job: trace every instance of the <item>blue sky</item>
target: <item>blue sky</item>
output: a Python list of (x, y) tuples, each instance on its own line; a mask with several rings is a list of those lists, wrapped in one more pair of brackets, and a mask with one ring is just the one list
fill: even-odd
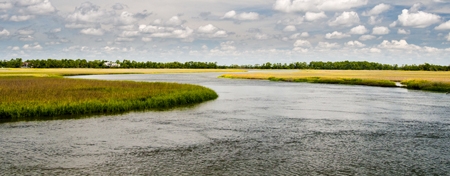
[(2, 60), (19, 57), (25, 59), (59, 59), (118, 60), (157, 61), (162, 62), (181, 61), (198, 61), (217, 62), (221, 64), (254, 64), (268, 62), (288, 63), (292, 62), (362, 60), (393, 64), (417, 64), (425, 62), (444, 65), (450, 65), (450, 0), (398, 0), (394, 1), (374, 0), (242, 0), (238, 1), (208, 0), (192, 0), (188, 1), (170, 0), (161, 1), (145, 0), (136, 0), (128, 2), (113, 0), (108, 1), (98, 0), (83, 1), (25, 0), (0, 0), (0, 48)]

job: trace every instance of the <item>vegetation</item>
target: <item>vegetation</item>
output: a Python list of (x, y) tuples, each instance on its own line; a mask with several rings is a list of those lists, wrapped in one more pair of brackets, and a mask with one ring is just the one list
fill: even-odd
[(245, 70), (229, 69), (170, 69), (102, 69), (80, 68), (74, 68), (54, 69), (50, 69), (14, 68), (10, 68), (8, 69), (0, 69), (0, 77), (5, 76), (22, 76), (45, 77), (59, 77), (66, 76), (85, 75), (89, 75), (112, 74), (152, 74), (173, 73), (188, 73), (211, 72), (242, 72)]
[(405, 80), (401, 83), (405, 85), (410, 89), (421, 90), (439, 92), (450, 92), (450, 83), (440, 82), (435, 82), (424, 80)]
[[(420, 71), (450, 71), (450, 65), (448, 66), (435, 65), (426, 63), (417, 65), (414, 64), (410, 65), (394, 65), (363, 61), (345, 61), (333, 62), (313, 61), (309, 63), (303, 62), (283, 63), (272, 63), (268, 62), (263, 64), (247, 65), (219, 65), (215, 62), (197, 62), (191, 61), (182, 63), (180, 62), (169, 62), (165, 63), (148, 61), (141, 62), (126, 60), (122, 61), (119, 60), (111, 62), (121, 66), (113, 68), (146, 68), (144, 69), (153, 68), (173, 68), (196, 69), (224, 69), (228, 68), (247, 69), (303, 69), (326, 70), (397, 70)], [(34, 68), (110, 68), (110, 66), (104, 64), (111, 61), (99, 60), (88, 61), (84, 59), (78, 59), (74, 60), (70, 59), (64, 59), (58, 60), (54, 59), (40, 60), (27, 60), (23, 62), (21, 58), (16, 58), (8, 61), (6, 60), (0, 61), (0, 67), (11, 68), (18, 68), (24, 66)]]
[(301, 70), (303, 71), (281, 72), (256, 72), (250, 73), (228, 74), (223, 75), (220, 77), (227, 78), (252, 79), (262, 79), (274, 81), (306, 82), (315, 83), (341, 84), (374, 86), (389, 87), (394, 87), (396, 82), (400, 82), (406, 86), (406, 88), (411, 89), (432, 91), (439, 92), (450, 92), (450, 72), (436, 72), (414, 71), (380, 71), (374, 70), (370, 71), (364, 70)]
[(134, 110), (161, 109), (184, 105), (188, 105), (214, 99), (219, 97), (213, 90), (200, 86), (186, 84), (168, 83), (155, 83), (120, 81), (109, 81), (55, 78), (17, 77), (0, 77), (0, 121), (13, 121), (26, 120), (32, 117), (38, 118), (68, 115), (83, 115), (97, 113), (116, 113)]

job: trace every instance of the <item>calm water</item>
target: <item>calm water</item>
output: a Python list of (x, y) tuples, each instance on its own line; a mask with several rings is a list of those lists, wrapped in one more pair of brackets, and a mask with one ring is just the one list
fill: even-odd
[(84, 119), (8, 123), (0, 124), (0, 175), (206, 175), (448, 175), (450, 171), (450, 96), (443, 94), (415, 91), (398, 88), (384, 88), (356, 86), (273, 82), (254, 80), (217, 79), (218, 73), (198, 74), (124, 75), (83, 76), (77, 78), (116, 80), (163, 81), (200, 84), (214, 89), (220, 96), (217, 100), (204, 103), (193, 107), (161, 112), (136, 112), (119, 115), (100, 116)]

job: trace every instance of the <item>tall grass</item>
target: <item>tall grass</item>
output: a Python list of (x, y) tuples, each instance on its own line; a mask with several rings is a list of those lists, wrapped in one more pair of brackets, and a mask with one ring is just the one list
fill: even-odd
[(386, 80), (376, 80), (368, 79), (348, 78), (331, 78), (311, 77), (303, 78), (289, 79), (283, 78), (269, 77), (268, 79), (271, 81), (277, 81), (298, 82), (319, 83), (331, 84), (335, 84), (356, 85), (374, 86), (383, 87), (397, 87), (395, 83), (395, 82), (390, 81)]
[(201, 86), (194, 85), (173, 83), (148, 83), (142, 82), (120, 81), (85, 80), (77, 79), (49, 78), (22, 77), (0, 77), (0, 120), (5, 121), (17, 121), (33, 117), (50, 117), (66, 115), (80, 115), (98, 113), (116, 113), (134, 110), (155, 109), (160, 109), (192, 104), (214, 99), (219, 96), (212, 90)]
[(435, 82), (424, 80), (405, 80), (401, 82), (401, 83), (407, 86), (408, 89), (420, 90), (438, 92), (450, 92), (450, 83), (439, 82)]

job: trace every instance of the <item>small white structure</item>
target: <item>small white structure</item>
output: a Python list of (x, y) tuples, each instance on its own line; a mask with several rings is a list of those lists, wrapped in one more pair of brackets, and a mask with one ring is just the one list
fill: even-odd
[(119, 64), (109, 61), (110, 62), (105, 62), (103, 65), (107, 67), (120, 67), (120, 64)]

